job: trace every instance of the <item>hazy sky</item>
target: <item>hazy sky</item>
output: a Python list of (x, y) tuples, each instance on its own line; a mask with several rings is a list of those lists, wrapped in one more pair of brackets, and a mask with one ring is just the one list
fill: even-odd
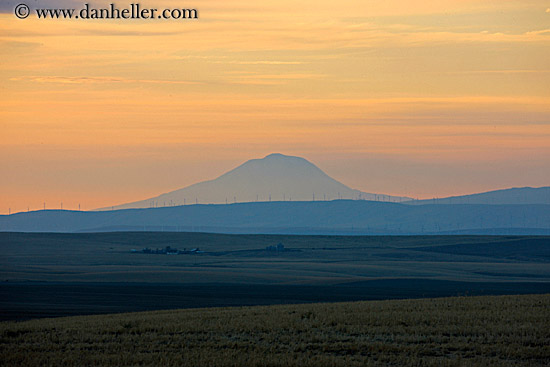
[[(182, 6), (198, 8), (200, 20), (98, 21), (17, 19), (5, 1), (0, 16), (0, 213), (42, 208), (44, 200), (48, 208), (63, 207), (89, 209), (138, 200), (215, 177), (245, 161), (275, 152), (305, 157), (338, 180), (359, 190), (423, 198), (467, 193), (516, 186), (550, 186), (550, 5), (549, 1), (499, 0), (382, 1), (378, 0), (304, 1), (201, 0), (179, 1), (142, 1), (142, 7)], [(86, 1), (38, 1), (41, 3), (82, 6)], [(115, 1), (121, 9), (133, 1)]]

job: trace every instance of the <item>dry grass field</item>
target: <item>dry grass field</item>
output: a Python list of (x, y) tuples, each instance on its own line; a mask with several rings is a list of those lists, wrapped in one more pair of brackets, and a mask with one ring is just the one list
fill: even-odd
[(196, 309), (96, 316), (89, 316), (0, 323), (0, 365), (5, 366), (241, 366), (372, 366), (382, 365), (401, 366), (550, 366), (550, 295), (524, 295), (520, 296), (493, 296), (298, 305)]

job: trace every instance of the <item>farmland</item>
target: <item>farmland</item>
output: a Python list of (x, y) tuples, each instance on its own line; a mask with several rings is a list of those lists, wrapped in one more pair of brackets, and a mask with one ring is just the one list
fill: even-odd
[[(438, 297), (465, 295), (490, 295), (550, 293), (550, 238), (538, 236), (296, 236), (272, 235), (231, 235), (196, 233), (143, 232), (125, 233), (63, 234), (17, 233), (0, 233), (0, 320), (21, 320), (33, 318), (190, 308), (240, 306)], [(141, 253), (142, 248), (161, 249), (168, 246), (180, 250), (200, 248), (200, 253), (186, 253), (177, 255)], [(266, 250), (278, 244), (284, 244), (284, 251)]]
[(176, 366), (364, 366), (393, 365), (456, 366), (547, 366), (550, 362), (550, 295), (527, 295), (523, 296), (492, 296), (318, 304), (195, 309), (49, 319), (0, 323), (0, 366), (88, 366), (92, 365), (113, 366), (155, 365)]

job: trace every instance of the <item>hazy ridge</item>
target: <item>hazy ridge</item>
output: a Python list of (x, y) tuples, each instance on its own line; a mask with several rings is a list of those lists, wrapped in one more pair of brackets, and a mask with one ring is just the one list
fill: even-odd
[(542, 187), (538, 188), (526, 187), (521, 188), (513, 188), (497, 190), (486, 192), (467, 195), (428, 199), (424, 200), (417, 200), (406, 202), (410, 204), (486, 204), (491, 205), (514, 204), (550, 204), (550, 187)]
[(358, 200), (337, 200), (331, 201), (242, 203), (223, 205), (196, 205), (143, 209), (131, 209), (95, 212), (49, 210), (0, 216), (0, 231), (52, 232), (107, 231), (134, 230), (194, 231), (228, 233), (309, 233), (320, 234), (331, 233), (348, 234), (426, 234), (449, 233), (474, 234), (478, 233), (499, 234), (548, 234), (550, 230), (550, 205), (449, 205), (445, 204), (425, 205), (416, 205)]

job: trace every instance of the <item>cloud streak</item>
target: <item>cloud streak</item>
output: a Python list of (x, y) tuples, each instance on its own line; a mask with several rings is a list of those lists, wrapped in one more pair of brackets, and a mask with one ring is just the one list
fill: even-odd
[(9, 79), (12, 81), (28, 81), (38, 83), (76, 84), (95, 84), (118, 83), (134, 83), (157, 84), (176, 84), (194, 85), (201, 84), (201, 82), (194, 81), (172, 80), (137, 79), (133, 79), (114, 77), (83, 77), (79, 76), (75, 77), (65, 76), (25, 76), (21, 77), (14, 77)]

